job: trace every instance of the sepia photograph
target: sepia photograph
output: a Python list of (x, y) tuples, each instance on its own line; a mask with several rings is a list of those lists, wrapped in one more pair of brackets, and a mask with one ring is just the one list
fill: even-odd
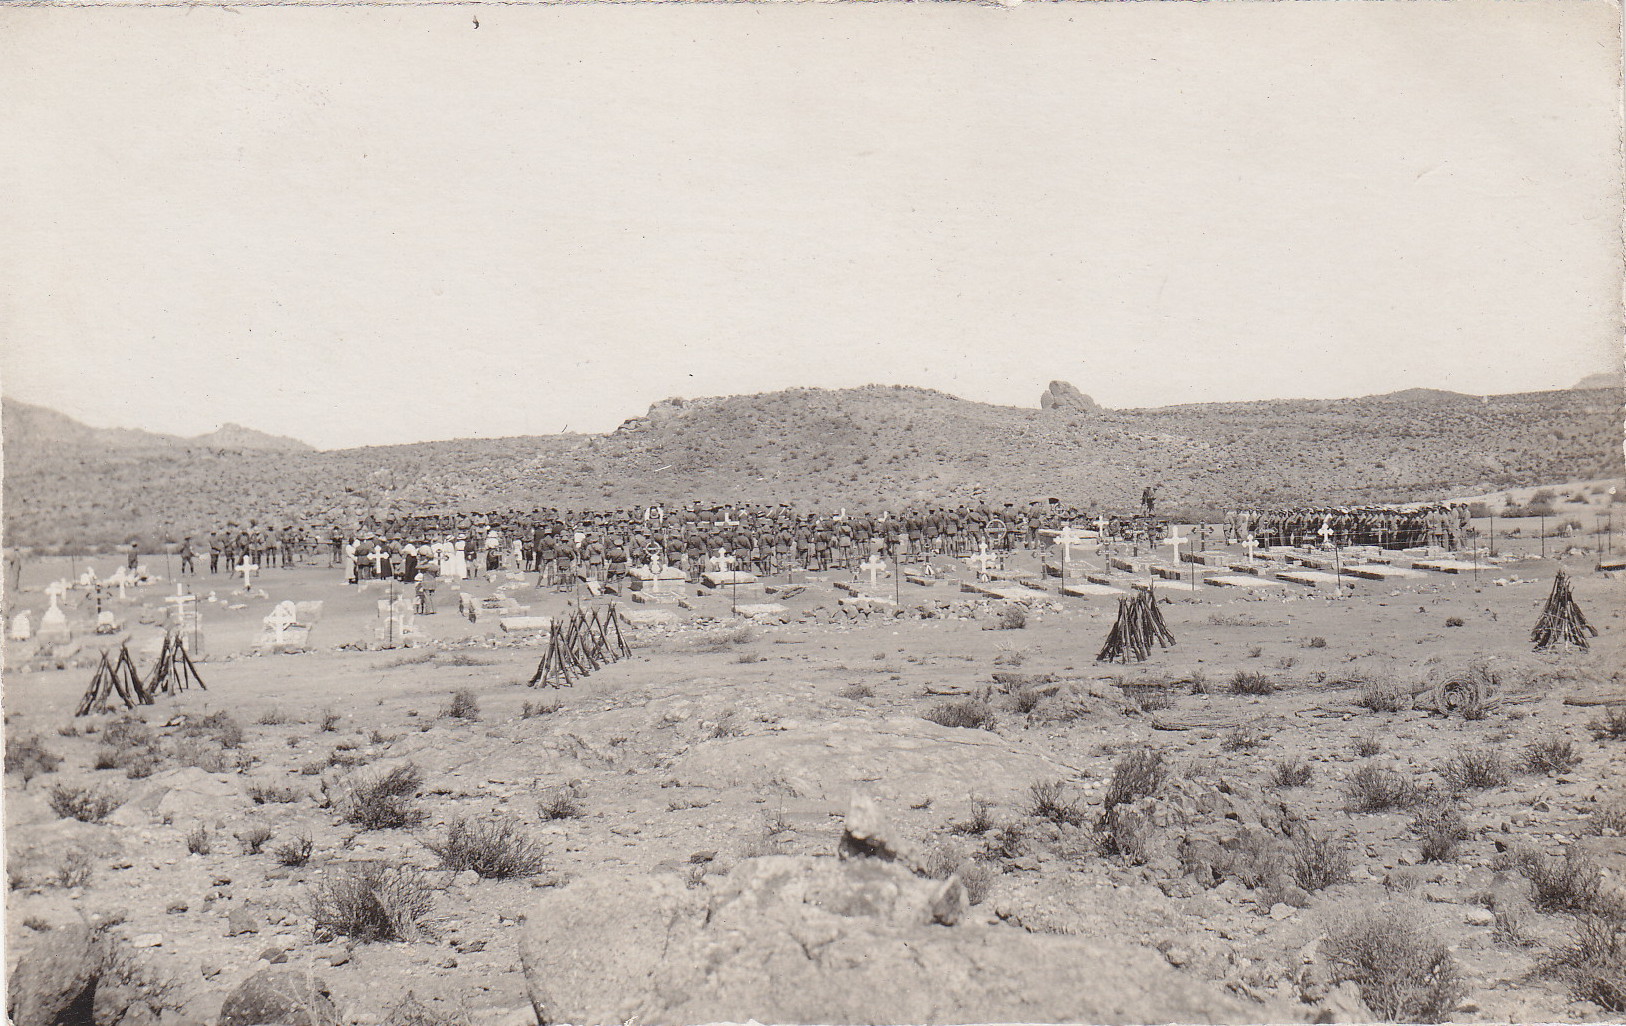
[(491, 1026), (747, 1024), (1617, 1022), (1626, 1016), (1626, 384), (1623, 359), (1621, 5), (1613, 0), (991, 2), (65, 3), (0, 8), (0, 419), (5, 1011), (15, 1026)]

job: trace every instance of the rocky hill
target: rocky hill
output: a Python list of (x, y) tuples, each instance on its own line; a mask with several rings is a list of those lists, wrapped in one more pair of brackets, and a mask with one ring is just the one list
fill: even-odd
[(1048, 410), (992, 406), (925, 389), (885, 386), (665, 401), (608, 434), (459, 440), (333, 451), (214, 447), (168, 436), (88, 428), (51, 411), (6, 402), (5, 502), (8, 543), (46, 546), (175, 537), (226, 518), (343, 517), (369, 510), (429, 508), (496, 510), (554, 505), (615, 508), (648, 502), (675, 503), (695, 498), (805, 503), (858, 509), (930, 499), (1016, 501), (1052, 496), (1078, 503), (1130, 509), (1146, 484), (1160, 484), (1165, 506), (1213, 510), (1238, 501), (1334, 501), (1395, 500), (1621, 474), (1621, 395), (1601, 390), (1569, 390), (1485, 397), (1410, 392), (1343, 400), (1284, 400), (1112, 410), (1070, 400), (1078, 390), (1054, 385)]

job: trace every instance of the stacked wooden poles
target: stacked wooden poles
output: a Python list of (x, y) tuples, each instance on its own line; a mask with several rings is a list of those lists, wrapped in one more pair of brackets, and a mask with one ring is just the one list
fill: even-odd
[(1597, 630), (1590, 625), (1574, 599), (1566, 572), (1561, 567), (1557, 572), (1553, 586), (1531, 635), (1536, 652), (1559, 646), (1575, 646), (1583, 650), (1590, 649), (1588, 638), (1597, 636)]
[(1150, 588), (1119, 599), (1117, 618), (1103, 646), (1097, 657), (1097, 661), (1144, 661), (1150, 657), (1154, 642), (1164, 648), (1175, 645), (1175, 640), (1162, 617), (1157, 605), (1154, 591)]

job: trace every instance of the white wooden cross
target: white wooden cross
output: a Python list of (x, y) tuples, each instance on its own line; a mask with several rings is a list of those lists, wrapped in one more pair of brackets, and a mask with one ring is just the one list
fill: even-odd
[(735, 557), (727, 554), (726, 549), (720, 547), (715, 555), (708, 560), (712, 572), (728, 572), (736, 561)]
[(1330, 524), (1330, 518), (1324, 517), (1322, 526), (1317, 533), (1322, 539), (1323, 547), (1331, 547), (1331, 542), (1334, 532)]
[(50, 609), (58, 609), (58, 601), (68, 591), (69, 585), (65, 580), (59, 580), (52, 582), (46, 587), (45, 592), (50, 597)]
[(1254, 535), (1250, 533), (1245, 540), (1244, 544), (1248, 552), (1250, 566), (1255, 562), (1255, 558), (1254, 554), (1257, 547), (1257, 541)]
[(878, 574), (886, 568), (886, 563), (880, 559), (877, 554), (872, 553), (867, 561), (861, 564), (859, 568), (868, 572), (869, 576), (869, 583), (872, 588), (877, 585)]
[(991, 564), (998, 562), (1000, 557), (988, 550), (986, 539), (979, 539), (977, 554), (967, 558), (966, 562), (977, 564), (979, 580), (985, 580), (988, 576), (988, 569)]
[(128, 597), (126, 593), (126, 588), (129, 583), (129, 576), (126, 568), (120, 567), (114, 574), (109, 577), (107, 583), (116, 585), (119, 589), (119, 596), (120, 601), (128, 601)]
[(1076, 531), (1071, 524), (1066, 524), (1056, 536), (1055, 542), (1063, 547), (1063, 565), (1071, 563), (1071, 545), (1080, 544), (1086, 539)]
[(1180, 561), (1180, 548), (1190, 542), (1190, 538), (1180, 536), (1177, 524), (1171, 530), (1171, 534), (1162, 544), (1171, 546), (1173, 554), (1173, 561), (1177, 566)]
[(373, 564), (375, 578), (381, 578), (383, 563), (388, 557), (382, 549), (375, 549), (372, 554), (368, 557)]
[(187, 612), (187, 604), (196, 601), (197, 596), (185, 593), (183, 584), (177, 582), (175, 595), (164, 598), (163, 602), (174, 606), (176, 623), (181, 623), (184, 619)]
[(1104, 516), (1098, 515), (1095, 524), (1099, 536), (1104, 540), (1106, 533), (1106, 529), (1109, 522)]
[(244, 582), (244, 592), (252, 591), (251, 584), (252, 574), (259, 569), (258, 565), (250, 562), (246, 555), (241, 558), (238, 565), (235, 567), (234, 572), (242, 575)]

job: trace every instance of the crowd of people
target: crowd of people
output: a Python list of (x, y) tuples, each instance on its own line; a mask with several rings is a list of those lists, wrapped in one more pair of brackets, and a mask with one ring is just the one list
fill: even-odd
[(1425, 547), (1465, 549), (1472, 529), (1467, 505), (1438, 503), (1425, 505), (1405, 506), (1257, 508), (1231, 511), (1227, 516), (1226, 541), (1239, 545), (1251, 537), (1260, 545), (1368, 545), (1394, 549)]

